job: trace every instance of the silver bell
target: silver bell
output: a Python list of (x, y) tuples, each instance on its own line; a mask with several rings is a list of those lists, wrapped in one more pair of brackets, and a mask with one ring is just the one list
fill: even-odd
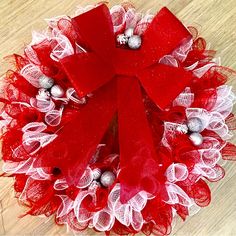
[(124, 34), (121, 34), (117, 35), (117, 43), (120, 45), (124, 45), (128, 43), (128, 37)]
[(138, 35), (134, 35), (130, 37), (128, 41), (128, 45), (130, 49), (139, 49), (141, 46), (142, 41), (140, 36)]

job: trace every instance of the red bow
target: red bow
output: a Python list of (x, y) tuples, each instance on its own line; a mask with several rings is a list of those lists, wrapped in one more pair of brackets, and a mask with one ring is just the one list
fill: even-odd
[[(120, 167), (119, 180), (121, 184), (121, 199), (124, 203), (138, 192), (143, 190), (153, 193), (157, 192), (156, 176), (158, 170), (152, 135), (146, 116), (142, 97), (141, 86), (160, 109), (164, 109), (190, 82), (192, 74), (180, 67), (176, 68), (158, 63), (160, 58), (176, 49), (184, 40), (191, 37), (188, 31), (182, 24), (167, 8), (163, 8), (154, 18), (142, 38), (142, 45), (140, 49), (136, 50), (117, 48), (110, 13), (106, 5), (101, 5), (72, 19), (86, 45), (88, 52), (71, 55), (61, 60), (64, 70), (79, 96), (84, 96), (93, 92), (93, 96), (89, 101), (80, 111), (76, 118), (64, 127), (60, 135), (55, 142), (59, 139), (65, 141), (66, 149), (61, 150), (66, 156), (61, 167), (65, 169), (68, 180), (72, 182), (79, 179), (84, 171), (108, 127), (116, 111), (118, 112), (120, 159)], [(63, 166), (69, 164), (70, 170)], [(73, 137), (69, 141), (67, 137)]]

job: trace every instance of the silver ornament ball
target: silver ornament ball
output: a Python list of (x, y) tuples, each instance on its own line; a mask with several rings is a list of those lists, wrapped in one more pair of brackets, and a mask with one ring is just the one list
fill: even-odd
[(100, 181), (103, 186), (106, 187), (110, 187), (114, 182), (116, 178), (115, 174), (113, 172), (109, 171), (105, 171), (101, 176), (101, 177)]
[(189, 138), (195, 146), (200, 146), (203, 142), (203, 138), (201, 134), (197, 133), (193, 133), (191, 134), (190, 134)]
[(203, 124), (200, 118), (196, 117), (192, 117), (194, 118), (191, 118), (187, 121), (187, 125), (190, 132), (198, 132), (198, 133), (202, 131), (203, 129)]
[(124, 45), (128, 43), (128, 37), (127, 36), (123, 34), (119, 34), (118, 36), (117, 34), (117, 43), (120, 45)]
[(95, 170), (94, 168), (92, 172), (93, 174), (93, 179), (96, 180), (100, 178), (102, 173), (100, 169), (99, 168), (95, 168)]
[(59, 98), (63, 96), (64, 95), (64, 91), (62, 87), (59, 85), (55, 85), (51, 88), (50, 92), (53, 97), (55, 97)]
[(44, 75), (42, 75), (39, 79), (39, 85), (40, 87), (45, 89), (49, 89), (53, 86), (54, 82), (55, 81), (51, 78)]
[(138, 35), (134, 35), (130, 37), (128, 41), (128, 45), (130, 49), (139, 49), (141, 46), (142, 40), (140, 36)]
[(134, 28), (127, 28), (124, 33), (128, 38), (129, 38), (134, 35)]

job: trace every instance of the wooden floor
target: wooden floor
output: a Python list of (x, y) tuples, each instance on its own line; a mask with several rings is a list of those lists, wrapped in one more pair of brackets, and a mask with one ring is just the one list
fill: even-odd
[[(201, 29), (201, 33), (210, 43), (211, 47), (219, 51), (218, 55), (221, 56), (222, 64), (229, 66), (236, 70), (236, 0), (134, 0), (133, 2), (139, 11), (145, 12), (150, 9), (154, 14), (162, 5), (167, 5), (187, 25), (194, 25)], [(32, 29), (43, 29), (45, 26), (43, 19), (58, 15), (67, 14), (72, 15), (76, 6), (80, 4), (83, 5), (97, 2), (92, 0), (0, 0), (0, 56), (1, 60), (0, 75), (4, 72), (7, 67), (3, 62), (3, 57), (16, 52), (20, 54), (25, 43), (30, 42)], [(213, 195), (211, 205), (201, 211), (193, 217), (188, 219), (185, 223), (178, 221), (172, 235), (181, 236), (232, 236), (236, 235), (236, 163), (231, 163), (224, 165), (227, 172), (226, 177), (219, 183), (211, 185)], [(37, 217), (26, 217), (20, 220), (17, 216), (23, 213), (23, 209), (17, 204), (12, 187), (12, 179), (0, 178), (0, 235), (68, 235), (72, 235), (63, 227), (55, 226), (52, 219), (41, 218)], [(112, 0), (109, 5), (121, 3), (119, 0)], [(82, 235), (95, 235), (89, 231)], [(236, 81), (232, 81), (231, 84), (236, 88)]]

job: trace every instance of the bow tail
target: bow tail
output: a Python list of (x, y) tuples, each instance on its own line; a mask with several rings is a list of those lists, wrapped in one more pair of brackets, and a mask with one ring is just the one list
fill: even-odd
[(88, 102), (75, 116), (73, 119), (69, 120), (67, 124), (58, 132), (58, 137), (51, 143), (45, 147), (38, 160), (40, 161), (39, 166), (54, 167), (60, 168), (63, 174), (65, 175), (69, 185), (76, 185), (83, 174), (90, 160), (94, 154), (98, 145), (103, 137), (117, 109), (116, 88), (116, 81), (114, 79), (94, 93), (93, 97)]
[(184, 70), (184, 68), (178, 67), (174, 67), (162, 64), (157, 64), (142, 71), (138, 74), (139, 79), (145, 90), (149, 96), (160, 109), (164, 109), (173, 102), (174, 99), (190, 84), (193, 77), (192, 73), (188, 71)]
[(154, 194), (157, 188), (155, 175), (156, 176), (158, 168), (155, 159), (156, 155), (152, 138), (151, 130), (149, 127), (148, 121), (146, 117), (144, 105), (142, 99), (142, 95), (139, 82), (135, 77), (123, 77), (118, 78), (118, 116), (119, 132), (120, 154), (120, 167), (121, 169), (118, 177), (121, 184), (121, 202), (125, 203), (140, 191), (145, 190)]

